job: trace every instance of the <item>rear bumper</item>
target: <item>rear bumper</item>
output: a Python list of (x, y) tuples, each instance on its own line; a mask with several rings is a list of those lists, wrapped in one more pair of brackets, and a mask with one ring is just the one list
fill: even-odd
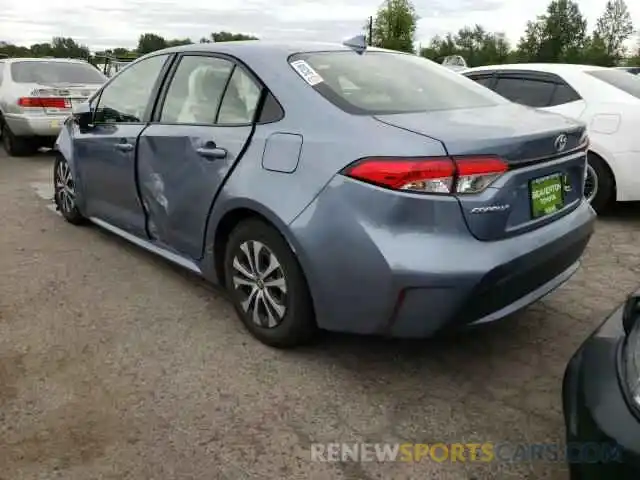
[(56, 137), (59, 133), (65, 120), (68, 115), (44, 115), (40, 116), (26, 115), (6, 114), (4, 118), (12, 133), (17, 136), (29, 136)]
[(329, 330), (368, 334), (381, 334), (399, 337), (427, 337), (446, 328), (497, 320), (527, 306), (565, 282), (577, 269), (579, 260), (593, 232), (595, 214), (589, 205), (582, 201), (576, 209), (554, 222), (531, 232), (499, 241), (483, 242), (471, 236), (462, 217), (457, 200), (445, 198), (432, 202), (406, 194), (370, 195), (371, 186), (357, 184), (351, 180), (336, 178), (329, 186), (290, 226), (294, 245), (306, 274), (313, 299), (319, 326)]
[(631, 412), (622, 392), (617, 369), (618, 349), (624, 335), (622, 327), (622, 309), (620, 308), (600, 326), (592, 336), (588, 338), (571, 359), (566, 369), (563, 382), (563, 407), (565, 420), (567, 443), (586, 445), (599, 445), (600, 450), (609, 454), (593, 461), (574, 462), (569, 464), (571, 480), (596, 480), (609, 478), (619, 480), (637, 480), (640, 476), (640, 419)]

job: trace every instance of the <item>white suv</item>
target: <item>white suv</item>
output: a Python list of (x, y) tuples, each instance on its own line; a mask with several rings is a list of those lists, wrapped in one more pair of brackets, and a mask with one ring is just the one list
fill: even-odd
[(64, 121), (71, 113), (72, 104), (86, 101), (107, 79), (99, 70), (83, 60), (51, 58), (13, 58), (0, 60), (0, 132), (4, 148), (10, 156), (24, 156), (34, 153), (41, 147), (52, 147)]

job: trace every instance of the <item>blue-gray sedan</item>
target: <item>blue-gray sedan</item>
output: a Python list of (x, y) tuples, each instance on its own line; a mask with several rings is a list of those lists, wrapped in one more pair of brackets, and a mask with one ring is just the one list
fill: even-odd
[(226, 288), (243, 323), (256, 338), (271, 346), (288, 347), (310, 340), (318, 329), (402, 337), (426, 337), (444, 329), (493, 321), (506, 316), (541, 298), (571, 277), (592, 234), (595, 214), (582, 196), (587, 140), (584, 126), (566, 118), (513, 104), (465, 77), (418, 56), (351, 45), (252, 41), (182, 46), (155, 52), (132, 63), (111, 79), (86, 103), (77, 105), (58, 138), (54, 171), (55, 199), (61, 214), (71, 223), (93, 222)]

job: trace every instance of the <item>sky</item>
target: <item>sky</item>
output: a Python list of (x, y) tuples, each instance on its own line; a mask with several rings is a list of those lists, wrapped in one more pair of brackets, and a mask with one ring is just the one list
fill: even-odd
[[(50, 41), (53, 36), (71, 37), (95, 50), (120, 46), (131, 48), (136, 46), (139, 35), (146, 32), (157, 33), (167, 38), (189, 38), (196, 40), (215, 31), (253, 34), (261, 39), (278, 40), (300, 40), (341, 41), (360, 33), (369, 16), (375, 13), (382, 0), (106, 0), (0, 0), (0, 40), (22, 45)], [(466, 25), (482, 24), (489, 31), (504, 32), (514, 44), (523, 33), (527, 21), (544, 12), (549, 0), (413, 0), (419, 19), (416, 41), (426, 46), (433, 35), (454, 32)], [(587, 18), (590, 30), (605, 7), (606, 0), (577, 0), (582, 12)], [(627, 0), (635, 26), (640, 29), (640, 0)]]

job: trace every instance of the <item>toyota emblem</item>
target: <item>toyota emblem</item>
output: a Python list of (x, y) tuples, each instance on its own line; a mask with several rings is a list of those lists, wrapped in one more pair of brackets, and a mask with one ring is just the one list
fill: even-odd
[(566, 147), (568, 140), (568, 138), (566, 134), (561, 134), (555, 139), (554, 144), (555, 148), (557, 152), (562, 152)]

